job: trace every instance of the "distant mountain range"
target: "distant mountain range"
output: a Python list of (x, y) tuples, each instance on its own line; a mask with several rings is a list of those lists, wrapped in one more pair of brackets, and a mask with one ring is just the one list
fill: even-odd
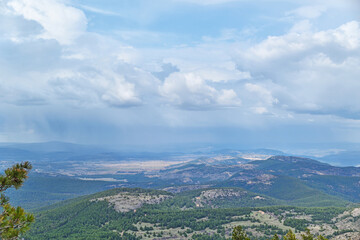
[(322, 161), (339, 166), (360, 166), (360, 151), (341, 151), (340, 153), (328, 155), (321, 158), (319, 159)]
[[(266, 149), (248, 150), (225, 150), (202, 153), (133, 153), (113, 152), (106, 149), (52, 142), (39, 144), (11, 144), (0, 146), (0, 161), (2, 168), (22, 160), (30, 160), (35, 167), (25, 185), (18, 191), (12, 190), (9, 195), (13, 203), (37, 212), (37, 220), (32, 231), (25, 239), (85, 239), (90, 234), (96, 239), (138, 239), (141, 234), (146, 235), (145, 239), (187, 238), (200, 239), (206, 235), (214, 236), (210, 239), (225, 239), (230, 233), (234, 222), (242, 222), (257, 239), (265, 239), (271, 235), (260, 227), (265, 224), (280, 235), (289, 229), (303, 231), (305, 227), (313, 227), (314, 232), (324, 228), (327, 235), (335, 240), (340, 236), (348, 236), (360, 229), (360, 208), (358, 216), (355, 210), (360, 202), (360, 168), (355, 166), (339, 167), (315, 159), (287, 155), (279, 151)], [(99, 165), (110, 166), (138, 162), (139, 169), (116, 171), (111, 173), (90, 171)], [(158, 169), (142, 168), (147, 161), (169, 161), (169, 164)], [(182, 225), (183, 218), (192, 219)], [(302, 215), (294, 220), (294, 213)], [(350, 154), (355, 160), (356, 153)], [(116, 209), (128, 209), (120, 212)]]
[[(264, 156), (295, 156), (290, 153), (272, 149), (258, 148), (260, 149), (224, 149), (212, 150), (211, 148), (198, 151), (198, 150), (183, 152), (156, 152), (128, 151), (119, 150), (114, 147), (98, 146), (53, 141), (51, 142), (29, 143), (0, 143), (0, 160), (4, 160), (8, 157), (15, 159), (27, 158), (36, 160), (45, 156), (50, 156), (62, 153), (79, 156), (86, 156), (100, 154), (111, 154), (120, 157), (145, 158), (162, 158), (166, 156), (176, 156), (185, 154), (189, 154), (209, 156), (225, 155), (241, 157), (249, 157), (254, 156), (254, 158)], [(355, 150), (338, 150), (337, 153), (330, 153), (321, 157), (310, 157), (329, 164), (340, 166), (355, 166), (360, 165), (360, 153), (357, 146)], [(304, 155), (299, 155), (299, 157), (307, 157)]]
[[(115, 187), (131, 187), (154, 188), (158, 189), (183, 185), (206, 185), (210, 187), (240, 187), (261, 194), (265, 194), (280, 200), (288, 201), (287, 204), (297, 205), (306, 194), (318, 199), (327, 199), (330, 205), (334, 202), (345, 201), (360, 202), (360, 168), (334, 166), (314, 159), (282, 155), (276, 156), (271, 154), (284, 154), (279, 151), (267, 149), (247, 150), (234, 150), (228, 149), (198, 155), (191, 153), (133, 153), (111, 152), (107, 149), (59, 142), (51, 142), (49, 143), (23, 144), (3, 144), (0, 148), (0, 162), (3, 169), (15, 162), (29, 160), (34, 164), (34, 169), (29, 180), (21, 190), (11, 193), (15, 196), (14, 203), (23, 204), (29, 208), (36, 208), (59, 201)], [(125, 161), (145, 161), (153, 159), (172, 160), (178, 158), (185, 162), (175, 163), (158, 171), (147, 171), (125, 172), (114, 174), (103, 173), (88, 175), (84, 169), (102, 163), (110, 165)], [(283, 194), (285, 197), (285, 193), (300, 197), (296, 199), (288, 199), (279, 195)], [(62, 172), (74, 173), (63, 176)], [(302, 196), (294, 192), (303, 192)], [(307, 205), (304, 200), (300, 205)], [(311, 201), (314, 206), (316, 201)]]

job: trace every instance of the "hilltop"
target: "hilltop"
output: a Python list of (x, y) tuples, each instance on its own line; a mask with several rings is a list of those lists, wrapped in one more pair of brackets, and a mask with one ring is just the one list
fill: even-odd
[(203, 239), (207, 236), (212, 236), (212, 239), (225, 239), (230, 236), (233, 227), (240, 224), (244, 227), (249, 235), (258, 239), (265, 239), (274, 234), (282, 235), (290, 229), (299, 233), (308, 228), (315, 233), (320, 233), (332, 239), (339, 239), (336, 237), (357, 233), (360, 225), (360, 208), (305, 208), (285, 206), (275, 206), (284, 202), (264, 195), (260, 195), (238, 188), (212, 188), (181, 192), (176, 194), (165, 191), (124, 188), (120, 189), (114, 189), (62, 202), (41, 210), (36, 216), (37, 220), (25, 239), (162, 239)]

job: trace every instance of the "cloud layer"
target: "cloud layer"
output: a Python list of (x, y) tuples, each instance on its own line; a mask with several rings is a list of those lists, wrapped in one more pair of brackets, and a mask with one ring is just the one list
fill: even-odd
[[(36, 108), (44, 116), (48, 116), (52, 108), (59, 109), (58, 115), (65, 109), (84, 111), (95, 119), (93, 112), (106, 112), (107, 120), (103, 123), (119, 127), (131, 125), (138, 116), (140, 125), (151, 126), (176, 126), (189, 127), (201, 125), (207, 126), (268, 127), (278, 124), (306, 124), (310, 121), (328, 121), (330, 125), (337, 121), (344, 125), (360, 118), (359, 78), (360, 74), (360, 23), (354, 19), (346, 19), (335, 26), (321, 26), (319, 21), (334, 8), (332, 4), (327, 5), (320, 1), (313, 5), (297, 4), (283, 12), (278, 21), (287, 21), (288, 27), (280, 33), (270, 33), (264, 36), (256, 34), (262, 26), (250, 26), (240, 29), (219, 29), (217, 36), (203, 36), (199, 39), (182, 44), (166, 44), (166, 37), (182, 36), (182, 33), (152, 32), (150, 27), (156, 20), (149, 20), (148, 29), (129, 33), (134, 38), (151, 36), (155, 39), (163, 38), (161, 47), (136, 47), (122, 39), (129, 31), (107, 29), (106, 35), (95, 27), (100, 18), (114, 18), (121, 24), (134, 24), (132, 19), (123, 20), (121, 14), (105, 14), (95, 7), (80, 8), (70, 1), (52, 0), (9, 0), (0, 4), (0, 99), (4, 110)], [(185, 1), (172, 1), (187, 6), (191, 3), (207, 6), (226, 3), (241, 4), (246, 1)], [(33, 127), (22, 127), (27, 134), (34, 134)], [(4, 124), (2, 130), (15, 128)], [(91, 9), (91, 16), (83, 10)], [(4, 122), (11, 121), (3, 116)]]

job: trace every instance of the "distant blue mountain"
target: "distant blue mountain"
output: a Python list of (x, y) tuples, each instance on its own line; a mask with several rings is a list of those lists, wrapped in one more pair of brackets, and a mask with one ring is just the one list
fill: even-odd
[(335, 165), (340, 166), (360, 166), (360, 151), (344, 151), (336, 154), (328, 155), (321, 158), (320, 159), (325, 162)]

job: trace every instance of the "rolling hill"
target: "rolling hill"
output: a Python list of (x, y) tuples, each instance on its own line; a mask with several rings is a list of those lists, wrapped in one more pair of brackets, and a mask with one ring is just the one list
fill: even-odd
[[(240, 188), (210, 188), (172, 194), (166, 191), (122, 188), (123, 189), (114, 189), (61, 202), (45, 208), (36, 213), (36, 222), (24, 238), (29, 239), (145, 239), (205, 239), (217, 239), (224, 240), (230, 236), (233, 227), (240, 224), (244, 226), (249, 236), (260, 240), (269, 238), (272, 234), (284, 235), (289, 229), (302, 231), (309, 226), (314, 232), (318, 232), (322, 225), (328, 227), (320, 233), (330, 237), (335, 237), (345, 233), (357, 233), (356, 226), (360, 224), (360, 220), (357, 216), (360, 209), (331, 207), (327, 208), (303, 208), (291, 206), (269, 206), (285, 202), (259, 194), (256, 194)], [(260, 203), (254, 208), (256, 202)]]

